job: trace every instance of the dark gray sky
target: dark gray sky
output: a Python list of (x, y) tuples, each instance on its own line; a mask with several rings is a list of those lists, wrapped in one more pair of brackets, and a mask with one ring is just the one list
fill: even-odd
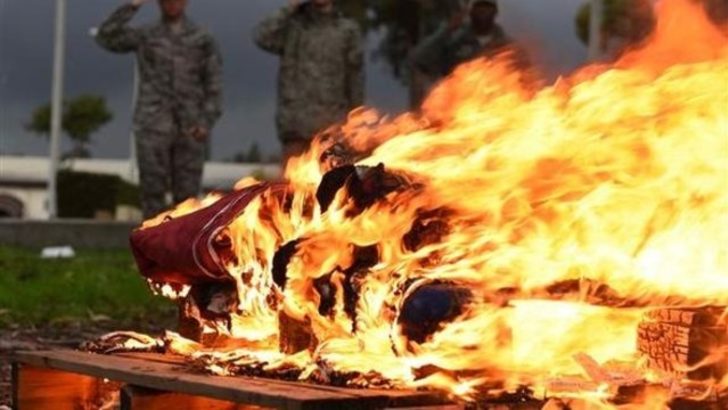
[[(284, 0), (191, 0), (191, 17), (212, 32), (220, 42), (225, 61), (225, 115), (215, 130), (212, 145), (212, 158), (222, 159), (246, 148), (256, 140), (266, 154), (273, 154), (279, 150), (274, 128), (276, 59), (258, 50), (251, 42), (250, 33), (257, 20), (283, 4)], [(0, 0), (0, 154), (46, 155), (48, 148), (47, 140), (26, 132), (23, 127), (34, 107), (50, 100), (54, 12), (55, 0)], [(89, 29), (99, 24), (123, 0), (69, 0), (67, 41), (66, 96), (72, 96), (84, 93), (100, 94), (106, 97), (116, 119), (96, 133), (92, 150), (95, 157), (128, 157), (131, 110), (133, 57), (110, 54), (98, 48), (89, 35)], [(573, 34), (573, 18), (577, 7), (585, 0), (501, 0), (501, 22), (510, 35), (521, 41), (532, 54), (532, 59), (551, 76), (571, 71), (584, 60), (586, 51)], [(390, 74), (384, 62), (373, 61), (369, 55), (367, 83), (367, 104), (386, 112), (397, 113), (406, 108), (406, 91)], [(156, 18), (156, 5), (145, 6), (134, 23), (144, 22)], [(370, 36), (370, 48), (375, 48), (377, 33)]]

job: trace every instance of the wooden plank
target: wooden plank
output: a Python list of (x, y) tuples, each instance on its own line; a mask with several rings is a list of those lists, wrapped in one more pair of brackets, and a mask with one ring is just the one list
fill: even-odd
[(118, 400), (118, 391), (119, 385), (91, 377), (52, 369), (35, 367), (26, 365), (15, 365), (13, 372), (13, 402), (16, 410), (50, 409), (65, 410), (75, 410), (81, 408), (99, 408), (106, 403), (113, 403)]
[(650, 368), (665, 373), (694, 380), (722, 379), (728, 372), (728, 368), (725, 353), (713, 363), (709, 363), (697, 368), (708, 357), (722, 351), (728, 344), (728, 331), (723, 314), (724, 308), (695, 308), (691, 309), (663, 308), (648, 312), (638, 327), (638, 335), (637, 346), (639, 351), (647, 360), (647, 364)]
[(185, 363), (185, 358), (181, 356), (173, 354), (145, 353), (141, 352), (130, 352), (126, 353), (119, 353), (112, 355), (115, 357), (128, 358), (147, 361), (169, 364), (183, 366)]
[(19, 383), (20, 377), (19, 379), (20, 364), (12, 362), (11, 365), (11, 394), (12, 406), (17, 409), (19, 405)]
[[(396, 408), (396, 410), (466, 410), (466, 406), (463, 404), (450, 404), (448, 405), (441, 405), (425, 406), (409, 407), (403, 408), (405, 407)], [(384, 410), (395, 409), (393, 408), (388, 408)]]
[(270, 408), (251, 405), (242, 405), (227, 401), (223, 401), (196, 396), (192, 396), (179, 393), (165, 392), (130, 385), (126, 385), (121, 388), (120, 410), (153, 410), (164, 409), (187, 410), (266, 410)]
[(240, 403), (287, 409), (354, 408), (368, 409), (375, 408), (416, 406), (445, 403), (444, 399), (437, 394), (421, 392), (405, 391), (359, 390), (246, 377), (222, 377), (188, 373), (178, 365), (145, 360), (99, 355), (83, 352), (59, 350), (51, 351), (22, 352), (15, 355), (15, 362), (79, 373), (162, 391), (176, 392)]

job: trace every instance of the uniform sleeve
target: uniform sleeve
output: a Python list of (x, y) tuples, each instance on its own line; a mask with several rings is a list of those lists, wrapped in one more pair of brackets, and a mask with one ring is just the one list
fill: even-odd
[(423, 40), (413, 51), (411, 57), (412, 66), (428, 74), (441, 74), (447, 70), (448, 61), (448, 44), (450, 36), (447, 27), (443, 25), (431, 35)]
[(361, 32), (356, 24), (352, 23), (351, 33), (349, 37), (346, 53), (347, 87), (349, 102), (349, 107), (352, 109), (360, 106), (364, 104), (365, 77), (364, 66), (364, 59), (363, 40)]
[(261, 21), (254, 29), (253, 37), (256, 44), (263, 50), (279, 55), (283, 53), (285, 42), (285, 36), (287, 29), (292, 17), (297, 10), (297, 6), (286, 6), (274, 14)]
[(219, 47), (214, 38), (210, 35), (207, 46), (206, 61), (204, 67), (203, 81), (205, 93), (205, 100), (203, 109), (204, 113), (204, 125), (208, 130), (211, 129), (222, 114), (222, 59)]
[(97, 43), (102, 47), (110, 51), (118, 53), (128, 53), (136, 50), (141, 41), (141, 34), (138, 29), (130, 28), (128, 24), (137, 12), (138, 7), (130, 4), (128, 4), (119, 8), (111, 14), (111, 16), (104, 21), (100, 27), (96, 39)]

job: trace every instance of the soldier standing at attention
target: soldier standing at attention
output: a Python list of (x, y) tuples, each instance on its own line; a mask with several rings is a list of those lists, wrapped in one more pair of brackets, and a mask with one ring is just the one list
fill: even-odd
[(292, 0), (290, 4), (258, 24), (254, 32), (254, 39), (257, 45), (264, 50), (280, 56), (277, 117), (278, 136), (283, 146), (284, 165), (289, 159), (305, 152), (316, 133), (344, 119), (351, 110), (363, 104), (364, 92), (363, 49), (360, 29), (354, 21), (345, 18), (336, 10), (333, 0), (312, 0), (302, 3), (297, 0)]
[(158, 0), (162, 16), (159, 22), (137, 28), (130, 27), (129, 23), (142, 5), (149, 0), (133, 0), (129, 3), (120, 7), (101, 25), (96, 40), (103, 48), (116, 53), (136, 53), (140, 81), (138, 100), (134, 116), (134, 126), (141, 186), (143, 214), (147, 219), (166, 209), (165, 196), (170, 187), (175, 204), (199, 195), (207, 140), (215, 123), (221, 115), (222, 62), (216, 42), (210, 34), (190, 21), (185, 14), (187, 0)]
[[(413, 51), (412, 58), (414, 67), (433, 77), (441, 77), (450, 74), (455, 67), (464, 62), (480, 57), (492, 57), (504, 50), (511, 42), (501, 27), (495, 22), (498, 12), (498, 4), (496, 0), (471, 0), (468, 10), (463, 13), (457, 14), (446, 24), (426, 39)], [(469, 16), (469, 21), (465, 22), (465, 16)]]

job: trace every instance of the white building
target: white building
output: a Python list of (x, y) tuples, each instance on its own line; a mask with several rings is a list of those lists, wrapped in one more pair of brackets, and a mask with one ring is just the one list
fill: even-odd
[[(32, 219), (47, 219), (47, 183), (49, 163), (47, 157), (0, 156), (0, 217)], [(203, 177), (203, 189), (207, 191), (212, 190), (230, 190), (239, 179), (250, 176), (263, 176), (274, 179), (280, 175), (280, 167), (276, 164), (243, 164), (208, 162), (205, 166)], [(75, 171), (116, 175), (131, 183), (138, 184), (138, 175), (128, 160), (94, 159), (74, 159), (64, 163), (64, 168)]]

